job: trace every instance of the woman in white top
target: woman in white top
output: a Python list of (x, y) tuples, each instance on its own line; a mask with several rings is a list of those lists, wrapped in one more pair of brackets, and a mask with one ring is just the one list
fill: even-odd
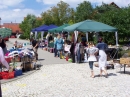
[(98, 48), (94, 47), (93, 43), (89, 43), (89, 45), (87, 51), (89, 58), (88, 56), (89, 66), (91, 70), (91, 77), (94, 78), (93, 65), (94, 62), (98, 60), (97, 59), (96, 56), (95, 56), (98, 51)]

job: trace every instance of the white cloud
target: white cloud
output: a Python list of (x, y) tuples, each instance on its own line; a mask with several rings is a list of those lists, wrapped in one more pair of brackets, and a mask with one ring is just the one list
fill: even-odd
[[(31, 9), (24, 8), (24, 5), (22, 4), (24, 0), (0, 0), (0, 13), (1, 23), (6, 23), (15, 22), (20, 23), (24, 18), (25, 16), (26, 18), (27, 14), (36, 14), (34, 15), (39, 16), (39, 11)], [(10, 9), (10, 7), (15, 8), (17, 9)], [(20, 9), (21, 8), (23, 9)]]
[(9, 7), (12, 6), (10, 7), (15, 6), (19, 4), (25, 0), (0, 0), (0, 7), (1, 5)]
[(25, 16), (26, 18), (27, 14), (35, 14), (36, 16), (40, 16), (39, 11), (34, 10), (30, 9), (15, 9), (11, 10), (6, 10), (2, 11), (1, 9), (0, 15), (2, 20), (0, 21), (3, 23), (15, 22), (20, 23), (24, 18)]
[(17, 12), (21, 11), (21, 9), (15, 9), (12, 11)]
[[(112, 2), (115, 2), (118, 6), (123, 7), (128, 6), (129, 3), (130, 5), (130, 0), (87, 0), (88, 1), (89, 1), (93, 4), (101, 5), (102, 3), (103, 2), (108, 4)], [(73, 6), (78, 6), (76, 5), (82, 2), (86, 0), (63, 0), (62, 1), (63, 1), (69, 4), (69, 5), (75, 7)], [(59, 1), (60, 3), (60, 0), (35, 0), (38, 2), (43, 2), (45, 4), (50, 5), (54, 5), (58, 3)]]
[(4, 9), (8, 7), (4, 5), (0, 5), (0, 9)]

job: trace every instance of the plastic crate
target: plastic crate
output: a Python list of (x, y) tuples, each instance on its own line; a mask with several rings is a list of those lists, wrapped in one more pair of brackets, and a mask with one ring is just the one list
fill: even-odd
[(23, 75), (22, 74), (22, 69), (18, 70), (15, 70), (15, 77)]
[(1, 72), (2, 78), (3, 79), (9, 79), (14, 78), (14, 71), (12, 72), (8, 72), (4, 71), (6, 72)]
[(5, 57), (5, 60), (9, 63), (11, 63), (12, 57)]
[(0, 81), (2, 78), (2, 72), (0, 72)]

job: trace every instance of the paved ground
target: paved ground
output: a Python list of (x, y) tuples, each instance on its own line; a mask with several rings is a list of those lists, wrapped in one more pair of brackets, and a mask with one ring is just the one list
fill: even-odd
[(103, 77), (99, 77), (97, 76), (99, 73), (99, 69), (95, 67), (94, 69), (96, 77), (94, 78), (90, 78), (90, 71), (87, 63), (82, 64), (68, 63), (64, 60), (56, 59), (58, 58), (53, 58), (53, 55), (47, 52), (40, 50), (39, 49), (39, 54), (41, 59), (45, 59), (46, 60), (41, 60), (41, 62), (43, 65), (43, 67), (41, 67), (41, 70), (39, 70), (32, 74), (17, 80), (8, 83), (2, 84), (3, 97), (128, 97), (130, 96), (130, 68), (125, 69), (128, 71), (126, 74), (121, 73), (117, 73), (116, 70), (108, 70), (109, 76), (108, 78)]

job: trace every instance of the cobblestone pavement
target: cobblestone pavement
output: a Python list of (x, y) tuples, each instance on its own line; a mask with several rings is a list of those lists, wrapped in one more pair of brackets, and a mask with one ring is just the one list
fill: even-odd
[[(109, 76), (108, 78), (102, 77), (98, 77), (99, 72), (98, 68), (94, 67), (96, 77), (94, 78), (90, 78), (90, 71), (87, 63), (81, 64), (69, 63), (67, 64), (56, 64), (44, 65), (41, 69), (34, 73), (25, 77), (9, 83), (2, 84), (3, 97), (130, 97), (130, 73), (122, 74), (124, 73), (116, 73), (116, 70), (108, 70)], [(129, 67), (128, 69), (127, 67), (126, 71), (130, 71)]]

